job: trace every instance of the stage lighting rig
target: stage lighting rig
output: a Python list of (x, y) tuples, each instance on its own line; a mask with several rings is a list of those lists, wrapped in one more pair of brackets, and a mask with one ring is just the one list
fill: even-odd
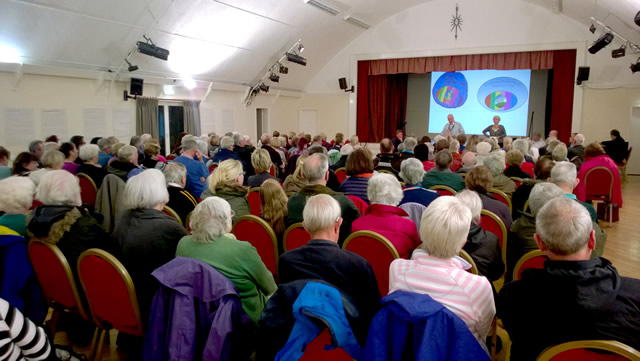
[(125, 61), (126, 62), (128, 66), (128, 70), (129, 72), (133, 72), (139, 69), (140, 68), (136, 65), (132, 65), (126, 58)]
[(610, 32), (606, 32), (608, 33), (605, 33), (599, 38), (590, 46), (588, 50), (591, 54), (595, 54), (607, 46), (613, 41), (614, 37), (614, 35)]
[(151, 56), (163, 60), (167, 60), (170, 53), (169, 50), (156, 46), (154, 42), (150, 38), (143, 34), (143, 38), (148, 42), (143, 42), (139, 41), (136, 43), (138, 51), (143, 54)]
[(624, 57), (626, 54), (626, 44), (623, 44), (620, 48), (612, 50), (612, 54), (611, 52), (612, 58), (617, 58)]

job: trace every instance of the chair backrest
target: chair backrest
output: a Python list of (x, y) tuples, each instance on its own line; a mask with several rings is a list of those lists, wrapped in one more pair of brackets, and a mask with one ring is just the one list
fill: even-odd
[(211, 163), (213, 164), (209, 165), (208, 169), (211, 174), (218, 166), (218, 163)]
[(246, 215), (238, 218), (235, 222), (233, 228), (233, 233), (238, 240), (246, 241), (255, 247), (263, 262), (269, 271), (271, 271), (275, 278), (277, 275), (278, 251), (277, 239), (275, 233), (269, 225), (261, 218), (251, 215)]
[(310, 241), (311, 237), (309, 233), (303, 228), (302, 222), (298, 222), (293, 224), (286, 229), (283, 238), (283, 248), (285, 252), (301, 247), (305, 245)]
[(331, 334), (326, 327), (315, 339), (308, 344), (303, 355), (300, 357), (299, 361), (323, 361), (327, 360), (338, 361), (353, 361), (353, 358), (343, 349), (339, 347), (327, 347), (332, 344), (331, 339)]
[(614, 176), (608, 168), (604, 167), (595, 167), (587, 171), (584, 179), (586, 196), (586, 200), (594, 199), (598, 199), (606, 197), (607, 200), (611, 200), (614, 181)]
[(544, 253), (540, 250), (535, 250), (527, 253), (520, 258), (516, 264), (514, 268), (513, 275), (513, 280), (517, 280), (521, 279), (521, 275), (524, 270), (529, 268), (538, 269), (544, 269), (544, 262), (548, 260)]
[(518, 187), (520, 186), (522, 182), (522, 178), (516, 177), (510, 177), (510, 179), (512, 179), (515, 183), (517, 188)]
[(31, 239), (28, 245), (28, 251), (30, 260), (46, 299), (52, 307), (61, 307), (67, 310), (78, 312), (83, 318), (88, 320), (88, 314), (83, 304), (79, 295), (78, 288), (69, 264), (65, 257), (57, 246), (50, 244), (38, 239)]
[(125, 333), (138, 336), (144, 335), (138, 301), (133, 282), (127, 270), (115, 257), (103, 250), (93, 248), (83, 252), (78, 259), (78, 274), (88, 302), (93, 322), (101, 328), (108, 329), (113, 328)]
[(395, 177), (395, 174), (391, 171), (387, 169), (377, 169), (376, 171), (380, 173), (384, 173), (394, 175)]
[(457, 192), (452, 188), (448, 186), (444, 185), (435, 185), (429, 188), (429, 189), (433, 190), (437, 192), (442, 196), (455, 196)]
[(391, 242), (385, 237), (375, 232), (369, 231), (358, 231), (351, 234), (344, 242), (343, 248), (359, 255), (366, 259), (372, 266), (382, 298), (387, 295), (389, 290), (389, 268), (392, 261), (399, 258), (399, 254)]
[(459, 253), (459, 256), (472, 266), (468, 269), (466, 271), (473, 274), (478, 275), (479, 275), (479, 270), (478, 272), (477, 266), (475, 262), (472, 258), (465, 250), (461, 249)]
[(247, 195), (247, 199), (249, 204), (250, 210), (250, 214), (254, 216), (259, 217), (261, 214), (261, 207), (260, 192), (259, 194), (260, 188), (258, 187), (253, 187), (255, 188), (251, 188)]
[[(632, 360), (636, 361), (640, 360), (640, 352), (629, 346), (618, 341), (606, 340), (585, 340), (583, 341), (576, 341), (568, 342), (547, 348), (537, 358), (538, 361), (571, 361), (575, 360), (586, 361), (597, 361)], [(590, 350), (597, 350), (606, 351), (606, 353), (600, 352), (595, 352)]]
[(177, 156), (172, 154), (170, 155), (169, 155), (166, 157), (167, 161), (173, 161), (176, 157)]
[(365, 201), (358, 197), (353, 195), (347, 195), (347, 199), (348, 197), (354, 204), (362, 216), (365, 212), (368, 207), (368, 205)]
[(184, 225), (182, 223), (182, 221), (178, 214), (171, 208), (165, 205), (163, 208), (162, 212), (166, 214), (175, 219), (180, 225)]
[(481, 227), (486, 231), (490, 232), (494, 234), (498, 237), (499, 245), (501, 250), (502, 260), (506, 267), (507, 261), (506, 263), (507, 235), (507, 231), (506, 227), (501, 219), (494, 213), (484, 209), (481, 209)]
[(339, 182), (342, 183), (346, 180), (347, 176), (346, 171), (347, 170), (343, 167), (336, 169), (335, 173)]
[(192, 232), (190, 225), (190, 219), (193, 213), (193, 211), (187, 215), (187, 216), (185, 220), (186, 222), (185, 227), (190, 235)]
[(93, 206), (95, 205), (97, 196), (97, 188), (95, 182), (87, 175), (83, 173), (78, 173), (76, 174), (79, 179), (79, 185), (81, 190), (81, 194), (82, 202), (85, 204)]
[(529, 208), (529, 201), (528, 198), (525, 202), (524, 206), (522, 211), (525, 213), (527, 213), (527, 211)]
[(512, 211), (512, 205), (511, 198), (505, 193), (497, 189), (493, 188), (488, 193), (495, 199), (508, 206), (511, 214)]
[(626, 158), (625, 158), (627, 165), (628, 163), (628, 162), (630, 158), (630, 156), (632, 152), (633, 147), (629, 147)]
[(410, 202), (402, 204), (398, 206), (403, 210), (409, 215), (409, 219), (413, 220), (416, 225), (417, 230), (418, 234), (420, 232), (421, 218), (423, 213), (427, 207), (422, 204), (414, 202)]
[(269, 168), (269, 173), (270, 175), (275, 177), (276, 176), (275, 173), (275, 167), (272, 162), (270, 169)]

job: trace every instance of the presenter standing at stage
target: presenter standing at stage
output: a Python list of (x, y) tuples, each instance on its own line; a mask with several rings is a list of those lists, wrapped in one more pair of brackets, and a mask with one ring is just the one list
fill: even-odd
[(461, 123), (454, 120), (454, 116), (452, 114), (448, 114), (447, 118), (449, 123), (445, 124), (445, 125), (441, 134), (442, 135), (446, 137), (447, 136), (457, 137), (460, 134), (464, 134), (465, 132), (463, 127)]
[(501, 118), (497, 115), (493, 117), (493, 125), (489, 126), (482, 131), (482, 133), (486, 136), (493, 137), (497, 137), (499, 143), (503, 143), (503, 137), (507, 136), (504, 126), (500, 125), (499, 124)]

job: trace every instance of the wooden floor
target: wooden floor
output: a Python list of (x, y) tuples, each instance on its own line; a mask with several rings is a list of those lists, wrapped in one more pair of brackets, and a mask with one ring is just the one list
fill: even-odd
[[(640, 176), (629, 176), (628, 181), (623, 187), (623, 195), (624, 203), (619, 213), (620, 217), (619, 222), (614, 223), (612, 227), (608, 227), (608, 222), (600, 221), (600, 225), (608, 235), (604, 253), (604, 257), (610, 260), (622, 276), (640, 278)], [(105, 345), (102, 360), (107, 361), (134, 361), (124, 353), (118, 351), (116, 344), (117, 331), (110, 331), (111, 341), (110, 345)], [(504, 360), (509, 352), (509, 344), (508, 337), (502, 329), (498, 333), (505, 341), (504, 349), (498, 356), (498, 360)], [(56, 344), (68, 345), (68, 338), (64, 332), (58, 332), (55, 339)], [(79, 353), (89, 354), (89, 347), (73, 347)]]

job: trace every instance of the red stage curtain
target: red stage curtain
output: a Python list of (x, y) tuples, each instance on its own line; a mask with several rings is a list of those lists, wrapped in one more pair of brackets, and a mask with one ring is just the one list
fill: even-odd
[(377, 142), (386, 137), (390, 137), (395, 133), (396, 129), (402, 129), (406, 113), (408, 74), (399, 74), (395, 75), (380, 75), (368, 77), (368, 92), (369, 96), (368, 101), (369, 113), (368, 132), (362, 132), (358, 131), (359, 140), (365, 142)]
[(558, 50), (554, 52), (553, 82), (550, 123), (550, 130), (558, 130), (558, 138), (565, 143), (569, 141), (571, 131), (574, 89), (576, 58), (576, 49), (572, 50)]
[(370, 63), (370, 61), (359, 61), (358, 64), (357, 99), (357, 120), (356, 133), (361, 141), (365, 141), (365, 139), (369, 139), (370, 129), (369, 101), (368, 78), (368, 74)]

